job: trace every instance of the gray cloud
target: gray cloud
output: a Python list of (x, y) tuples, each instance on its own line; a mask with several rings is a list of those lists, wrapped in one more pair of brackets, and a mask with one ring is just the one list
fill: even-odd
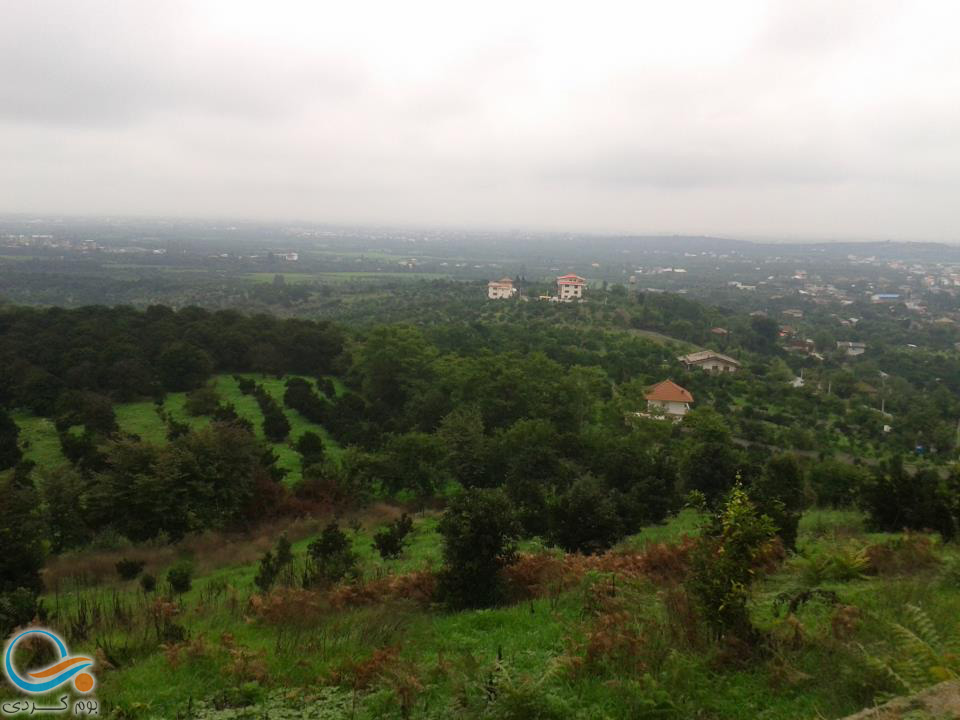
[(588, 7), (542, 2), (495, 2), (465, 7), (433, 0), (399, 4), (364, 0), (338, 6), (311, 2), (40, 0), (4, 3), (0, 25), (0, 211), (209, 215), (349, 222), (437, 223), (615, 231), (960, 239), (953, 207), (960, 173), (960, 62), (952, 35), (960, 13), (953, 3), (760, 1), (599, 2)]

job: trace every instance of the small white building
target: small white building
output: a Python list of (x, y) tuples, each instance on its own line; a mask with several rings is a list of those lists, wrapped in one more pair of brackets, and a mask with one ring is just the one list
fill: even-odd
[(586, 280), (583, 278), (574, 274), (569, 274), (556, 278), (557, 290), (557, 296), (560, 301), (569, 302), (583, 297), (583, 290), (586, 285)]
[(670, 380), (665, 380), (651, 387), (645, 395), (648, 414), (661, 415), (674, 419), (681, 419), (689, 410), (691, 405), (694, 401), (692, 394), (688, 391)]
[(864, 342), (837, 341), (837, 349), (844, 351), (846, 355), (852, 357), (862, 355), (865, 351), (867, 346)]
[(678, 357), (678, 360), (686, 365), (687, 368), (696, 367), (706, 371), (722, 373), (723, 372), (735, 372), (740, 369), (741, 365), (737, 360), (723, 354), (707, 350), (708, 351), (701, 351)]
[(492, 281), (488, 282), (488, 292), (487, 290), (488, 299), (510, 299), (517, 293), (517, 289), (513, 286), (513, 280), (508, 277), (504, 277), (497, 281)]

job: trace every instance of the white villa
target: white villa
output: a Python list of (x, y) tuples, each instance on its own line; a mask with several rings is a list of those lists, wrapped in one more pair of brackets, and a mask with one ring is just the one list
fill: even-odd
[(564, 302), (570, 302), (577, 299), (582, 299), (583, 295), (583, 290), (586, 285), (586, 280), (583, 278), (574, 274), (569, 274), (556, 278), (558, 300)]
[(707, 350), (693, 353), (678, 357), (679, 361), (685, 364), (688, 368), (697, 367), (706, 371), (717, 372), (735, 372), (742, 366), (739, 362), (731, 357), (712, 351)]
[(487, 293), (488, 299), (510, 299), (517, 293), (517, 289), (513, 286), (513, 280), (508, 277), (504, 277), (497, 281), (492, 281), (488, 282), (488, 288)]

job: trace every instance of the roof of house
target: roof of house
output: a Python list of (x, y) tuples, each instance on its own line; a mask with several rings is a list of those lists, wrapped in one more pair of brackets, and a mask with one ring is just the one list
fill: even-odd
[(567, 274), (556, 278), (557, 282), (580, 284), (585, 284), (586, 282), (585, 278), (583, 278), (574, 274)]
[(678, 357), (678, 360), (686, 364), (691, 364), (701, 362), (712, 359), (716, 359), (740, 367), (740, 362), (731, 357), (714, 351), (705, 350)]
[(647, 400), (666, 402), (692, 403), (694, 400), (692, 394), (688, 391), (670, 380), (665, 380), (651, 387), (645, 396)]
[(488, 281), (488, 287), (501, 287), (512, 288), (513, 284), (512, 280), (507, 279), (503, 279), (499, 281)]

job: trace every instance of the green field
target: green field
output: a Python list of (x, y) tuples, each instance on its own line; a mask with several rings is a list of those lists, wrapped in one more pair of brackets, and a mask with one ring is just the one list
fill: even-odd
[[(18, 413), (13, 416), (21, 431), (21, 441), (26, 459), (31, 460), (41, 467), (53, 467), (66, 462), (61, 451), (57, 432), (51, 420), (23, 413)], [(311, 422), (294, 410), (283, 408), (292, 429), (286, 442), (271, 444), (279, 459), (277, 464), (288, 471), (286, 482), (294, 485), (301, 477), (300, 456), (292, 446), (306, 431), (314, 431), (323, 437), (329, 458), (339, 459), (342, 449), (323, 427)], [(161, 444), (166, 442), (166, 428), (156, 411), (154, 403), (150, 401), (115, 404), (116, 419), (121, 431), (134, 434), (151, 443)], [(215, 377), (212, 382), (223, 402), (233, 404), (239, 415), (252, 422), (256, 436), (263, 440), (262, 424), (263, 416), (255, 399), (240, 392), (237, 382), (232, 375), (222, 374)], [(165, 397), (163, 408), (177, 420), (200, 428), (210, 422), (208, 417), (190, 417), (184, 408), (187, 393), (170, 393)], [(282, 407), (286, 378), (246, 373), (244, 377), (250, 378), (263, 385)], [(344, 390), (341, 382), (334, 380), (338, 394)]]

